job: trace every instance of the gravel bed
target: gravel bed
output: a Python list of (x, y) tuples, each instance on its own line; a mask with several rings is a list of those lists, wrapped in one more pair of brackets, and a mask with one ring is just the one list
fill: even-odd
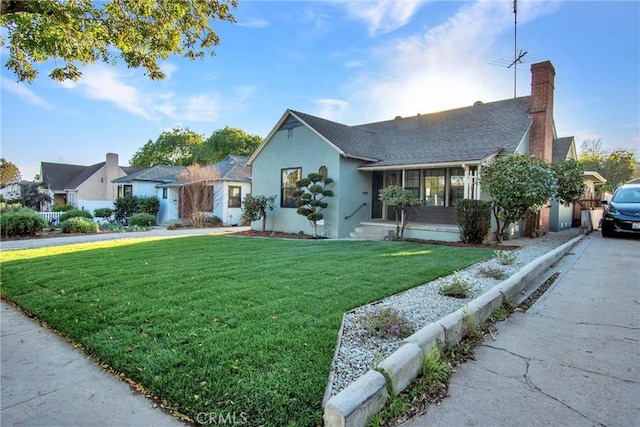
[(551, 233), (535, 239), (523, 238), (508, 240), (505, 244), (519, 246), (515, 251), (517, 258), (512, 265), (503, 265), (495, 258), (479, 263), (459, 272), (463, 277), (467, 278), (472, 287), (470, 297), (462, 299), (444, 296), (439, 293), (439, 287), (453, 276), (447, 276), (348, 312), (344, 317), (343, 328), (334, 367), (335, 371), (331, 391), (332, 397), (383, 360), (401, 346), (403, 339), (370, 337), (358, 320), (367, 314), (384, 307), (392, 308), (400, 312), (413, 326), (415, 331), (450, 314), (506, 279), (496, 279), (482, 276), (479, 272), (481, 268), (498, 268), (504, 271), (507, 278), (515, 273), (530, 262), (570, 240), (578, 235), (578, 229), (570, 229), (565, 231)]

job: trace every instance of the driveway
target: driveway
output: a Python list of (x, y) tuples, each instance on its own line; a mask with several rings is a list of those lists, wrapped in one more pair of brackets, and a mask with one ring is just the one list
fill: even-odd
[(487, 338), (482, 346), (476, 349), (476, 359), (457, 368), (451, 379), (448, 397), (439, 405), (431, 405), (425, 415), (405, 423), (402, 427), (441, 426), (541, 426), (558, 425), (581, 426), (640, 426), (640, 261), (640, 239), (603, 239), (599, 233), (592, 233), (580, 242), (554, 268), (562, 273), (552, 287), (525, 313), (515, 313), (506, 321), (499, 323), (496, 339)]

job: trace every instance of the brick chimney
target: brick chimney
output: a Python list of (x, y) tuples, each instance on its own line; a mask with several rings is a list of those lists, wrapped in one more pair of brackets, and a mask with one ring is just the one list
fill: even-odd
[[(541, 63), (532, 64), (531, 69), (532, 79), (531, 83), (530, 114), (533, 120), (529, 138), (529, 154), (535, 157), (543, 159), (548, 162), (552, 162), (552, 149), (555, 130), (553, 116), (554, 90), (555, 69), (549, 60)], [(550, 206), (544, 207), (534, 216), (525, 221), (524, 235), (535, 237), (547, 234), (549, 230)]]
[(541, 63), (532, 64), (531, 69), (532, 79), (531, 86), (530, 109), (530, 114), (533, 119), (533, 123), (530, 134), (529, 145), (529, 153), (534, 156), (545, 160), (548, 162), (552, 162), (552, 147), (554, 136), (553, 107), (554, 97), (554, 87), (555, 69), (549, 60)]

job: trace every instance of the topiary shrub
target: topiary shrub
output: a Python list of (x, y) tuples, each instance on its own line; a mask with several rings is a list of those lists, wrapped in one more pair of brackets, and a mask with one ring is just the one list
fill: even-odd
[(139, 213), (131, 216), (129, 220), (129, 226), (146, 227), (150, 227), (154, 226), (156, 222), (156, 218), (154, 215), (143, 213)]
[(87, 218), (83, 217), (72, 217), (60, 223), (60, 228), (63, 233), (97, 233), (99, 229), (98, 224)]
[(90, 219), (94, 218), (93, 217), (90, 212), (83, 210), (73, 209), (67, 211), (60, 215), (58, 219), (59, 223), (63, 222), (71, 218), (78, 217)]
[(0, 234), (5, 237), (22, 236), (26, 236), (33, 235), (40, 231), (47, 226), (47, 221), (35, 212), (29, 211), (14, 211), (12, 212), (6, 212), (0, 215)]
[(63, 204), (61, 205), (56, 205), (51, 208), (51, 211), (54, 212), (66, 212), (75, 208), (72, 206), (68, 204)]
[(491, 202), (479, 200), (468, 199), (464, 199), (456, 202), (457, 220), (461, 230), (461, 239), (464, 243), (481, 244), (488, 233), (491, 223)]

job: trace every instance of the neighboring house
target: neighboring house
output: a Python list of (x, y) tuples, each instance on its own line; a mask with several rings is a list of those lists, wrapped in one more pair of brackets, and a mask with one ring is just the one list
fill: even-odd
[[(335, 181), (330, 187), (335, 196), (326, 200), (329, 206), (318, 232), (333, 238), (350, 236), (364, 225), (371, 229), (379, 229), (381, 237), (393, 229), (393, 212), (378, 199), (379, 190), (391, 184), (402, 185), (420, 197), (424, 205), (412, 218), (405, 232), (405, 237), (437, 238), (443, 240), (459, 240), (459, 229), (456, 218), (455, 203), (462, 198), (489, 199), (488, 195), (481, 192), (477, 177), (484, 163), (501, 154), (518, 153), (529, 154), (551, 162), (555, 135), (553, 111), (555, 69), (549, 61), (531, 65), (532, 93), (528, 96), (487, 103), (478, 102), (471, 106), (447, 111), (354, 126), (349, 126), (288, 109), (247, 163), (252, 169), (253, 195), (278, 195), (277, 208), (268, 214), (267, 225), (271, 230), (289, 232), (310, 231), (309, 221), (297, 214), (292, 194), (296, 181), (312, 172), (321, 172)], [(542, 208), (534, 226), (542, 235), (549, 230), (550, 207)], [(520, 224), (512, 232), (522, 235), (524, 226)], [(256, 222), (251, 225), (257, 230), (261, 225)]]
[[(218, 217), (226, 225), (238, 225), (241, 221), (242, 212), (241, 207), (241, 202), (244, 196), (251, 194), (251, 170), (246, 165), (247, 157), (229, 155), (220, 162), (203, 167), (203, 172), (207, 182), (211, 186), (210, 201), (210, 213)], [(181, 182), (180, 173), (187, 168), (172, 166), (155, 166), (115, 180), (114, 181), (118, 188), (118, 194), (140, 196), (157, 196), (160, 201), (160, 208), (157, 220), (159, 224), (165, 224), (183, 221), (183, 188), (189, 183)]]
[(136, 168), (118, 166), (118, 155), (114, 153), (107, 153), (106, 161), (88, 166), (56, 163), (42, 162), (40, 175), (41, 179), (41, 191), (50, 194), (52, 201), (52, 206), (66, 204), (72, 205), (77, 208), (92, 211), (100, 207), (113, 207), (113, 202), (117, 197), (116, 188), (112, 181), (117, 178), (135, 172)]
[(8, 201), (15, 200), (20, 198), (22, 194), (21, 186), (23, 185), (32, 184), (32, 182), (23, 180), (18, 180), (16, 181), (10, 182), (4, 185), (0, 190), (0, 195), (4, 201)]
[[(552, 199), (550, 209), (549, 230), (556, 232), (571, 228), (573, 226), (574, 208), (573, 203), (562, 203)], [(552, 160), (577, 160), (578, 158), (574, 137), (557, 138), (553, 141), (552, 154)]]

